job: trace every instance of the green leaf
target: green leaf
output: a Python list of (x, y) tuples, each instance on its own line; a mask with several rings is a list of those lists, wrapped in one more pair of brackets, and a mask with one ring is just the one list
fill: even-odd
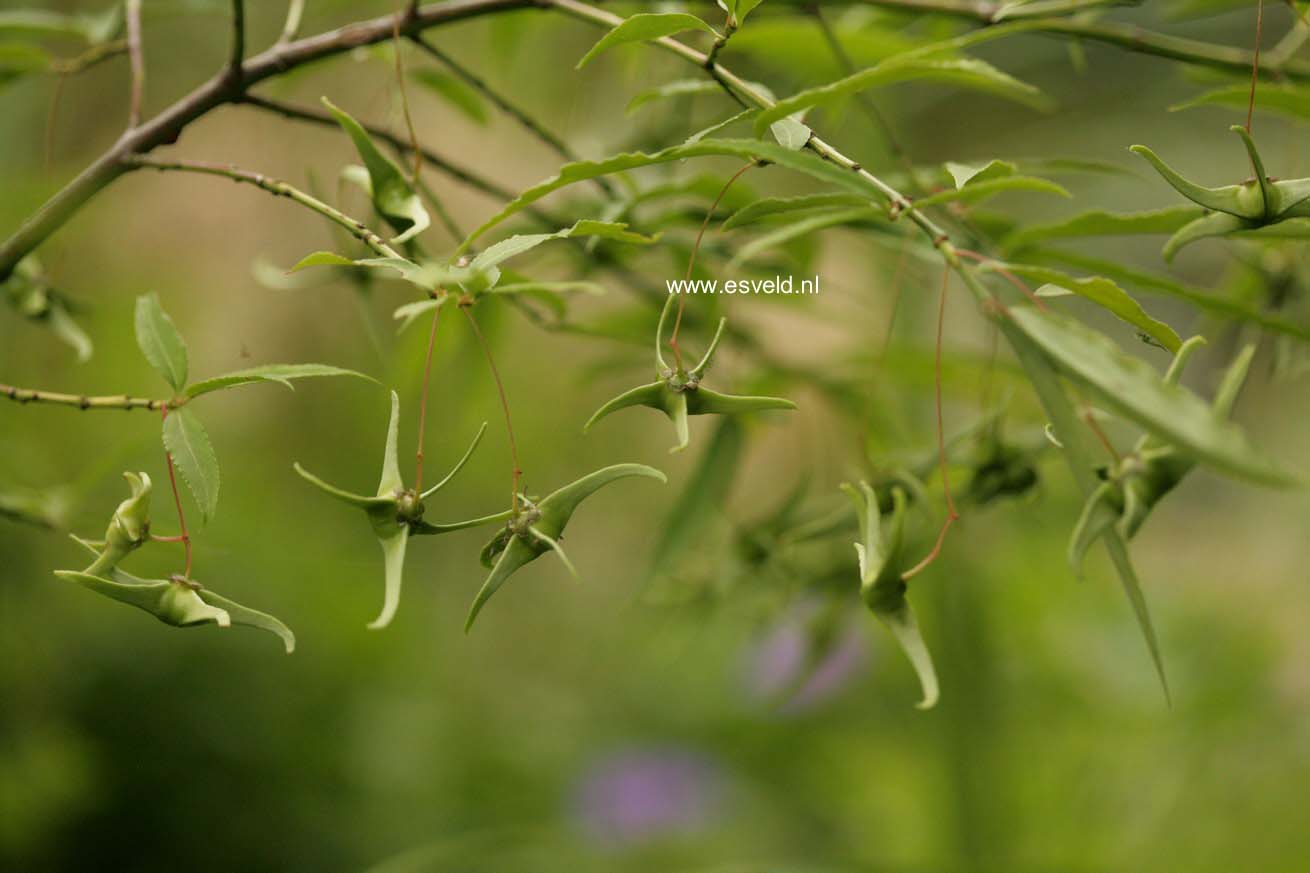
[(468, 118), (480, 125), (486, 125), (488, 121), (488, 113), (480, 95), (460, 79), (446, 72), (429, 68), (414, 71), (413, 78), (426, 89), (443, 99)]
[(1068, 198), (1072, 196), (1064, 187), (1045, 179), (1023, 175), (1011, 175), (979, 181), (975, 179), (954, 190), (944, 190), (915, 201), (916, 207), (934, 206), (952, 202), (977, 203), (1001, 193), (1012, 191), (1024, 191), (1051, 194)]
[[(1089, 439), (1051, 365), (1051, 360), (1014, 319), (1002, 318), (999, 323), (1052, 422), (1074, 480), (1087, 498), (1101, 485), (1094, 471), (1098, 462), (1089, 445)], [(1166, 697), (1169, 698), (1169, 686), (1157, 637), (1143, 593), (1125, 544), (1117, 531), (1111, 529), (1103, 534), (1103, 542), (1129, 601)], [(975, 284), (972, 289), (980, 302), (986, 298), (986, 290)]]
[(946, 161), (944, 168), (951, 177), (957, 189), (961, 189), (972, 182), (982, 182), (1014, 175), (1018, 170), (1013, 163), (994, 159), (985, 164), (966, 164)]
[(694, 544), (700, 531), (725, 504), (740, 463), (744, 441), (743, 427), (734, 418), (725, 418), (717, 426), (681, 493), (665, 518), (653, 551), (649, 575), (653, 577), (667, 569), (678, 555), (689, 555), (688, 548)]
[(777, 217), (784, 218), (795, 212), (808, 212), (821, 209), (866, 205), (868, 199), (858, 195), (843, 193), (821, 193), (789, 197), (771, 197), (755, 201), (740, 209), (725, 220), (720, 229), (728, 230), (759, 222), (765, 219)]
[(814, 132), (799, 120), (800, 112), (772, 123), (769, 128), (771, 134), (779, 144), (788, 149), (794, 151), (804, 148), (809, 142)]
[(145, 358), (176, 391), (183, 391), (188, 375), (188, 359), (186, 346), (170, 317), (164, 311), (156, 294), (152, 293), (137, 297), (135, 312), (135, 332), (138, 345)]
[(425, 314), (442, 306), (449, 299), (448, 295), (438, 298), (421, 300), (402, 305), (393, 311), (393, 318), (402, 322), (397, 329), (397, 333), (403, 332), (419, 318)]
[(552, 233), (520, 234), (497, 242), (480, 253), (469, 265), (469, 269), (475, 273), (486, 273), (506, 260), (524, 253), (547, 241), (575, 237), (598, 237), (630, 244), (648, 245), (657, 241), (659, 236), (647, 236), (627, 230), (627, 223), (599, 221), (584, 219), (567, 228)]
[(640, 13), (627, 18), (602, 37), (578, 62), (576, 69), (581, 69), (602, 52), (619, 45), (653, 40), (690, 30), (700, 30), (719, 36), (712, 27), (696, 16), (685, 13)]
[(76, 38), (93, 45), (112, 39), (122, 27), (122, 3), (115, 2), (110, 4), (100, 13), (66, 14), (38, 9), (20, 9), (0, 11), (0, 37), (21, 36), (44, 38)]
[(1249, 322), (1268, 330), (1305, 340), (1310, 340), (1310, 328), (1289, 319), (1266, 313), (1243, 301), (1185, 285), (1167, 276), (1123, 266), (1117, 262), (1057, 249), (1042, 249), (1027, 253), (1027, 257), (1045, 262), (1053, 262), (1104, 275), (1120, 283), (1133, 286), (1142, 292), (1164, 294), (1182, 299), (1203, 310), (1221, 317)]
[[(1290, 83), (1258, 83), (1255, 94), (1255, 106), (1257, 110), (1275, 112), (1301, 119), (1310, 119), (1310, 88)], [(1247, 107), (1250, 93), (1250, 84), (1236, 84), (1209, 90), (1189, 100), (1170, 107), (1171, 112), (1203, 106), (1220, 106), (1235, 109), (1244, 113)]]
[(1007, 271), (1034, 282), (1058, 286), (1097, 304), (1153, 339), (1172, 353), (1176, 353), (1181, 345), (1181, 338), (1170, 326), (1148, 315), (1138, 302), (1111, 280), (1103, 277), (1076, 278), (1060, 271), (1044, 267), (1010, 263), (989, 265), (992, 269)]
[(829, 227), (867, 223), (884, 219), (885, 214), (882, 210), (868, 207), (855, 208), (826, 211), (791, 222), (758, 237), (739, 247), (725, 269), (730, 273), (759, 254), (791, 240)]
[(1163, 209), (1131, 213), (1113, 213), (1096, 210), (1083, 213), (1064, 220), (1048, 224), (1034, 225), (1019, 229), (1005, 238), (1001, 245), (1008, 251), (1017, 251), (1035, 243), (1058, 239), (1126, 235), (1172, 234), (1188, 223), (1204, 214), (1204, 210), (1196, 206), (1176, 206)]
[(365, 130), (355, 119), (323, 97), (321, 102), (330, 111), (344, 131), (349, 135), (368, 173), (371, 199), (375, 208), (399, 234), (391, 242), (403, 243), (429, 227), (430, 219), (420, 199), (398, 166), (378, 150)]
[(52, 68), (54, 61), (53, 57), (41, 47), (24, 43), (0, 43), (0, 86), (24, 75), (45, 72)]
[(643, 106), (651, 102), (682, 96), (721, 93), (721, 87), (714, 79), (698, 78), (699, 79), (677, 80), (640, 92), (629, 101), (626, 108), (626, 114), (631, 115)]
[(1037, 109), (1050, 109), (1052, 101), (1038, 89), (1011, 76), (980, 60), (969, 58), (947, 59), (913, 58), (900, 60), (893, 58), (834, 82), (804, 90), (782, 100), (759, 114), (754, 121), (756, 135), (762, 134), (768, 125), (795, 112), (879, 86), (923, 79), (952, 84), (1016, 101)]
[(471, 233), (458, 250), (465, 251), (484, 233), (552, 192), (578, 182), (626, 170), (701, 156), (730, 156), (746, 159), (758, 158), (810, 176), (840, 189), (864, 196), (874, 203), (881, 203), (885, 199), (879, 189), (858, 174), (846, 170), (807, 151), (794, 151), (777, 144), (754, 139), (735, 139), (727, 140), (706, 139), (691, 143), (686, 143), (649, 154), (639, 152), (619, 154), (600, 161), (584, 161), (564, 165), (559, 173), (526, 190)]
[(172, 457), (174, 464), (191, 491), (204, 519), (212, 518), (216, 509), (220, 484), (220, 473), (217, 459), (207, 433), (198, 418), (186, 406), (169, 412), (163, 423), (162, 433), (164, 447)]
[[(1093, 394), (1101, 404), (1134, 421), (1169, 444), (1226, 473), (1270, 485), (1289, 485), (1294, 480), (1259, 453), (1235, 424), (1215, 418), (1207, 403), (1183, 387), (1164, 383), (1159, 373), (1143, 361), (1121, 351), (1109, 338), (1055, 312), (1042, 312), (1028, 305), (1010, 307), (1008, 317), (1004, 317), (1045, 353), (1052, 365)], [(1064, 443), (1065, 434), (1057, 433)]]
[(234, 372), (195, 383), (186, 389), (186, 396), (192, 398), (215, 391), (255, 382), (276, 382), (294, 390), (291, 380), (315, 377), (340, 376), (351, 376), (375, 382), (374, 378), (355, 371), (322, 364), (306, 363), (304, 364), (269, 364)]

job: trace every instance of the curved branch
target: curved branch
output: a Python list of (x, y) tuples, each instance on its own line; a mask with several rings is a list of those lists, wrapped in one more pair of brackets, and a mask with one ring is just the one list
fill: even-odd
[[(395, 15), (387, 15), (290, 42), (282, 43), (244, 61), (239, 68), (225, 67), (210, 79), (148, 121), (126, 132), (115, 144), (67, 184), (19, 227), (0, 247), (0, 281), (7, 279), (18, 262), (57, 230), (93, 196), (131, 168), (129, 158), (175, 142), (188, 125), (219, 106), (241, 101), (245, 89), (301, 66), (363, 46), (393, 38)], [(449, 0), (421, 8), (401, 20), (400, 33), (406, 36), (439, 26), (499, 11), (547, 6), (546, 0)]]
[(160, 160), (138, 155), (127, 158), (126, 163), (130, 169), (147, 168), (162, 171), (175, 171), (217, 176), (252, 185), (275, 196), (287, 198), (325, 217), (342, 227), (380, 256), (388, 258), (403, 259), (402, 255), (390, 246), (377, 234), (358, 221), (289, 184), (262, 174), (241, 169), (232, 165), (180, 160)]

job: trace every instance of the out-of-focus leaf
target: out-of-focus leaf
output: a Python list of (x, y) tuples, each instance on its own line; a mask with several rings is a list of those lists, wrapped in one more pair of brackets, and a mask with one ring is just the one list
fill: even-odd
[(1024, 305), (1011, 307), (1004, 318), (1020, 329), (1045, 354), (1054, 367), (1089, 391), (1101, 404), (1134, 421), (1165, 442), (1175, 446), (1219, 470), (1235, 476), (1270, 485), (1287, 485), (1295, 481), (1258, 451), (1235, 424), (1217, 419), (1204, 401), (1181, 386), (1163, 383), (1160, 374), (1143, 361), (1124, 353), (1108, 338), (1063, 315)]
[(1061, 16), (1079, 13), (1109, 6), (1139, 5), (1145, 0), (1015, 0), (1015, 2), (1003, 3), (992, 15), (993, 22), (1023, 18), (1033, 18), (1047, 16)]
[(699, 30), (717, 35), (716, 31), (700, 18), (686, 13), (672, 12), (668, 13), (640, 13), (627, 18), (604, 35), (579, 61), (576, 68), (581, 69), (598, 55), (615, 46), (636, 42), (648, 41), (690, 30)]
[(53, 37), (76, 38), (92, 45), (102, 43), (114, 37), (123, 26), (122, 3), (115, 2), (107, 5), (101, 13), (66, 14), (42, 9), (16, 9), (0, 11), (0, 38), (15, 36), (45, 38)]
[(728, 217), (722, 225), (723, 231), (749, 225), (772, 217), (783, 217), (795, 212), (805, 212), (836, 207), (847, 207), (865, 205), (868, 199), (859, 195), (843, 193), (822, 193), (788, 197), (773, 197), (761, 199), (747, 205)]
[(1036, 243), (1057, 239), (1123, 235), (1172, 234), (1188, 223), (1202, 216), (1205, 210), (1196, 206), (1176, 206), (1163, 209), (1131, 213), (1112, 213), (1098, 210), (1086, 212), (1058, 222), (1023, 227), (1003, 239), (1002, 244), (1007, 251), (1016, 251)]
[[(1310, 119), (1310, 89), (1302, 85), (1287, 83), (1258, 83), (1255, 94), (1255, 109), (1274, 112), (1301, 119)], [(1250, 95), (1250, 84), (1236, 84), (1209, 90), (1191, 99), (1170, 107), (1170, 111), (1178, 111), (1203, 106), (1216, 106), (1235, 109), (1245, 113)]]
[(921, 79), (948, 83), (1010, 99), (1038, 109), (1050, 109), (1052, 101), (1034, 86), (1021, 81), (980, 60), (969, 58), (942, 59), (930, 58), (898, 59), (894, 58), (834, 82), (802, 91), (778, 102), (758, 115), (754, 122), (757, 135), (763, 133), (769, 124), (800, 110), (879, 86)]
[(220, 472), (218, 462), (207, 432), (197, 417), (186, 406), (170, 411), (164, 421), (162, 431), (164, 447), (170, 454), (177, 469), (188, 486), (205, 520), (215, 515), (220, 486)]
[(183, 390), (188, 377), (188, 358), (186, 345), (171, 319), (163, 309), (156, 294), (152, 293), (137, 297), (135, 312), (135, 332), (138, 345), (145, 358), (164, 379), (177, 391)]
[(584, 161), (564, 165), (558, 174), (526, 190), (471, 233), (461, 246), (460, 251), (465, 250), (482, 234), (550, 193), (574, 183), (625, 170), (693, 157), (723, 155), (746, 159), (757, 158), (800, 172), (844, 190), (865, 196), (876, 203), (884, 199), (880, 191), (861, 176), (805, 151), (794, 151), (779, 145), (751, 139), (729, 140), (704, 139), (694, 143), (687, 143), (649, 154), (637, 152), (620, 154), (600, 161)]
[(403, 243), (429, 227), (430, 219), (420, 199), (401, 170), (394, 162), (379, 151), (368, 134), (354, 118), (324, 97), (321, 101), (351, 139), (367, 171), (369, 182), (369, 193), (376, 211), (399, 233), (392, 242)]
[(427, 68), (413, 71), (413, 78), (421, 85), (444, 100), (468, 118), (481, 125), (488, 123), (488, 114), (481, 96), (463, 81), (453, 75), (440, 70)]
[(275, 382), (295, 390), (291, 380), (314, 377), (339, 376), (351, 376), (375, 382), (373, 378), (355, 371), (328, 365), (312, 363), (297, 364), (269, 364), (237, 371), (195, 383), (187, 387), (185, 395), (192, 398), (215, 391), (255, 382)]
[(661, 533), (653, 551), (650, 575), (655, 576), (666, 570), (676, 555), (684, 552), (714, 513), (720, 511), (729, 493), (739, 465), (745, 435), (739, 421), (728, 416), (719, 423), (684, 488), (660, 528)]
[(1010, 175), (1002, 177), (983, 180), (972, 179), (957, 189), (940, 191), (915, 201), (915, 205), (919, 207), (939, 205), (952, 202), (975, 203), (980, 202), (998, 194), (1013, 191), (1022, 191), (1051, 194), (1068, 198), (1072, 196), (1064, 187), (1045, 179), (1023, 175)]
[(627, 103), (626, 112), (629, 116), (648, 103), (680, 96), (721, 93), (721, 87), (715, 80), (702, 77), (697, 79), (677, 80), (638, 93)]
[(850, 224), (862, 224), (882, 218), (885, 213), (881, 210), (868, 207), (853, 208), (828, 211), (794, 221), (754, 239), (738, 248), (725, 269), (731, 272), (757, 255), (791, 240), (826, 228)]
[(984, 164), (967, 164), (947, 161), (943, 166), (952, 179), (957, 190), (971, 183), (978, 183), (1015, 175), (1017, 171), (1016, 166), (1011, 162), (999, 160), (992, 160)]

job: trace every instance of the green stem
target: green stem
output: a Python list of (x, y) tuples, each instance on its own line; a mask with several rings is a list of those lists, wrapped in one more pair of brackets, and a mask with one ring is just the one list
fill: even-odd
[(36, 402), (76, 407), (83, 410), (96, 409), (111, 409), (130, 410), (138, 408), (153, 410), (182, 405), (173, 401), (118, 395), (97, 396), (79, 395), (16, 387), (0, 383), (0, 395), (22, 404)]

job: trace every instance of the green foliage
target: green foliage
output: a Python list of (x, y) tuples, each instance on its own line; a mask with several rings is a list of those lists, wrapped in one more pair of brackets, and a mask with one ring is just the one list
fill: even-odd
[(352, 141), (366, 170), (366, 177), (358, 179), (365, 187), (376, 210), (398, 234), (392, 241), (396, 243), (404, 243), (429, 227), (430, 219), (420, 198), (404, 174), (394, 162), (379, 151), (368, 134), (354, 118), (325, 98), (321, 101)]
[(577, 69), (581, 69), (598, 55), (616, 46), (653, 40), (690, 30), (699, 30), (714, 34), (715, 30), (699, 18), (691, 14), (671, 12), (667, 13), (640, 13), (627, 18), (612, 29), (593, 46), (577, 63)]

